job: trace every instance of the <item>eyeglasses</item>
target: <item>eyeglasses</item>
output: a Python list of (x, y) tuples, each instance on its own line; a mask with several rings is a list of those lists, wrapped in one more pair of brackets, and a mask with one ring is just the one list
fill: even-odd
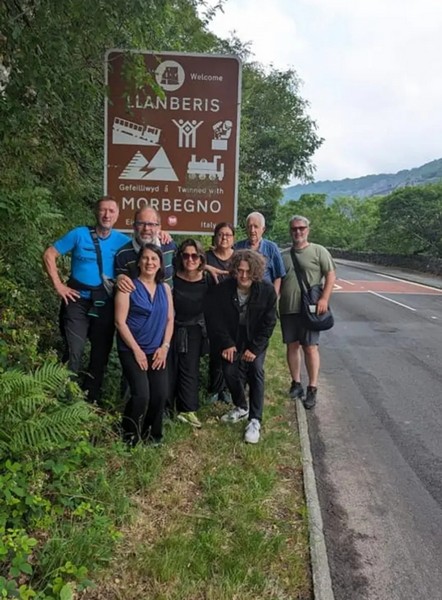
[(137, 227), (146, 227), (150, 228), (157, 227), (161, 224), (155, 222), (137, 221), (135, 221), (134, 224)]
[(201, 257), (196, 253), (194, 253), (182, 252), (182, 258), (185, 260), (190, 260), (195, 261), (199, 259)]
[(295, 232), (297, 231), (301, 231), (301, 232), (307, 229), (309, 227), (305, 226), (300, 226), (296, 227), (291, 227), (291, 231)]

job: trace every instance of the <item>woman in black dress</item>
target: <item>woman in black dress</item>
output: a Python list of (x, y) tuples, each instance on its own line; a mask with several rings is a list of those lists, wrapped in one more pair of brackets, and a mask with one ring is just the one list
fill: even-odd
[[(226, 279), (230, 276), (230, 264), (234, 251), (233, 247), (235, 239), (235, 232), (234, 227), (229, 223), (225, 222), (221, 222), (216, 225), (213, 235), (213, 248), (206, 253), (207, 264), (212, 268), (210, 272), (216, 279), (218, 283)], [(221, 358), (218, 352), (214, 352), (211, 347), (209, 357), (209, 382), (208, 389), (210, 402), (214, 402), (218, 401), (227, 403), (231, 403), (231, 397), (226, 385), (222, 371)]]

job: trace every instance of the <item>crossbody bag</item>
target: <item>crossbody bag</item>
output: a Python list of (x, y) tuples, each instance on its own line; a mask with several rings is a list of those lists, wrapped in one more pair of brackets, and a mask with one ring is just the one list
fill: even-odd
[(298, 281), (301, 292), (301, 314), (303, 318), (305, 327), (312, 331), (324, 331), (332, 328), (334, 324), (334, 317), (329, 307), (325, 313), (317, 314), (317, 301), (321, 298), (323, 291), (323, 286), (320, 284), (309, 286), (305, 273), (302, 269), (296, 256), (293, 247), (290, 252), (293, 265)]

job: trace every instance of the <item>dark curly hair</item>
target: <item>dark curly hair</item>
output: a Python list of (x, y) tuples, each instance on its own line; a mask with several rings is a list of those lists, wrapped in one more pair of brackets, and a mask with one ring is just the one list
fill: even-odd
[(241, 261), (247, 262), (250, 268), (250, 276), (253, 281), (262, 281), (265, 271), (266, 265), (266, 261), (262, 254), (250, 249), (242, 249), (234, 252), (230, 265), (230, 275), (235, 277)]

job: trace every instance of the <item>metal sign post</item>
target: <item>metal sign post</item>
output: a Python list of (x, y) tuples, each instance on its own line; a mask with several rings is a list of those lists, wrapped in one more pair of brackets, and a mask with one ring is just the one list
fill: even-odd
[(146, 67), (163, 93), (157, 94), (151, 86), (138, 88), (123, 76), (125, 61), (132, 51), (113, 49), (106, 52), (106, 79), (108, 91), (105, 107), (105, 168), (104, 187), (106, 195), (114, 197), (120, 206), (120, 216), (116, 226), (122, 230), (131, 230), (135, 210), (149, 205), (161, 213), (163, 229), (178, 233), (211, 233), (218, 222), (226, 221), (236, 225), (237, 204), (241, 63), (235, 56), (142, 52)]

